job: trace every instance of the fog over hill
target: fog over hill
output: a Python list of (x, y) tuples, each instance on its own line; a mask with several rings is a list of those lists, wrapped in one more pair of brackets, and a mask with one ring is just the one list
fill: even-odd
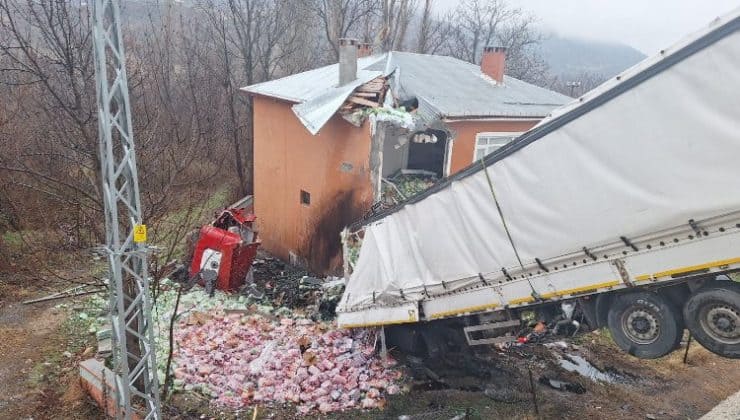
[(565, 78), (586, 73), (602, 76), (606, 78), (613, 76), (628, 68), (644, 59), (646, 55), (636, 49), (624, 44), (564, 37), (552, 33), (539, 46), (540, 53), (549, 65), (550, 73), (561, 78)]

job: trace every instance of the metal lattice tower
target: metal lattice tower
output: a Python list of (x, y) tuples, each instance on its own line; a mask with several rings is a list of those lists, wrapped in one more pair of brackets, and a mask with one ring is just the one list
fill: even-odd
[(113, 340), (113, 369), (116, 375), (115, 385), (117, 418), (130, 419), (135, 413), (145, 419), (160, 419), (160, 411), (154, 340), (145, 245), (134, 241), (134, 230), (142, 225), (142, 219), (127, 80), (118, 0), (94, 0), (92, 25), (98, 109), (100, 158), (102, 174), (102, 195), (104, 202), (106, 230), (106, 248), (110, 269), (110, 312)]

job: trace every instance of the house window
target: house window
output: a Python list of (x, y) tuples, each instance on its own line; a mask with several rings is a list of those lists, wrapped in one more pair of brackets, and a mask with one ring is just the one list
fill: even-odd
[(522, 133), (502, 132), (495, 133), (493, 132), (485, 132), (476, 134), (476, 142), (473, 159), (473, 162), (477, 161), (505, 145), (520, 135)]
[(301, 204), (306, 205), (310, 205), (310, 193), (307, 192), (303, 190), (301, 190), (300, 193), (300, 200)]

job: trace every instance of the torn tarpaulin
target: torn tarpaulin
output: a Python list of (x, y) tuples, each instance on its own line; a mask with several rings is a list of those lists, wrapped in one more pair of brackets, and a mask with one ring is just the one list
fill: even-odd
[(240, 408), (256, 403), (294, 403), (302, 415), (314, 410), (328, 412), (356, 408), (376, 408), (385, 405), (384, 394), (399, 393), (400, 371), (388, 368), (374, 352), (375, 334), (367, 330), (358, 331), (338, 330), (326, 323), (316, 323), (308, 319), (287, 317), (276, 319), (260, 315), (225, 315), (220, 311), (201, 325), (181, 325), (176, 333), (178, 347), (175, 353), (175, 367), (176, 386), (189, 390), (196, 390), (212, 397), (217, 404), (234, 408)]

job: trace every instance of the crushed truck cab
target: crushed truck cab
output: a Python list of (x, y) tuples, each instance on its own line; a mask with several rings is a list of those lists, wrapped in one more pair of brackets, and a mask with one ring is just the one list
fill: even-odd
[(194, 250), (190, 268), (191, 277), (198, 277), (200, 283), (209, 290), (216, 289), (227, 291), (234, 291), (239, 289), (244, 283), (260, 244), (257, 233), (253, 228), (253, 224), (256, 219), (255, 215), (243, 209), (230, 208), (221, 211), (213, 222), (202, 227)]

